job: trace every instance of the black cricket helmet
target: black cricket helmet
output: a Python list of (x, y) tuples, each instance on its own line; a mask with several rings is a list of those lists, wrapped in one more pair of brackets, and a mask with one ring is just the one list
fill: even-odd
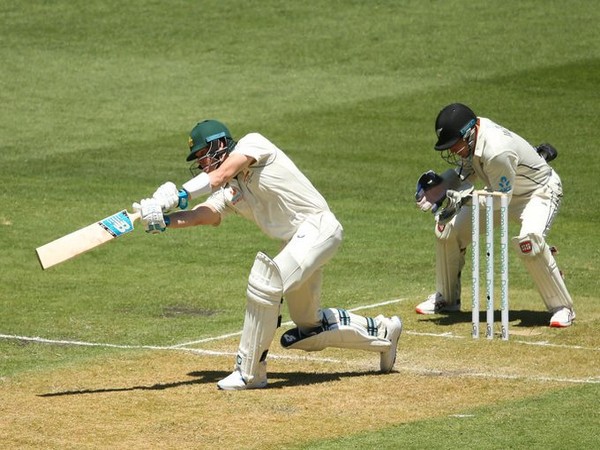
[(438, 139), (434, 147), (435, 149), (440, 151), (449, 149), (460, 139), (464, 137), (467, 132), (476, 124), (477, 117), (473, 111), (466, 105), (459, 103), (453, 103), (443, 108), (437, 116), (435, 124), (435, 129)]

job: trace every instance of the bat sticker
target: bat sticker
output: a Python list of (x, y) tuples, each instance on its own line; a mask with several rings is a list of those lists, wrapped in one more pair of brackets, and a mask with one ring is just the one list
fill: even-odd
[(126, 210), (123, 210), (98, 222), (99, 225), (114, 237), (117, 237), (121, 235), (129, 232), (133, 230), (133, 224)]

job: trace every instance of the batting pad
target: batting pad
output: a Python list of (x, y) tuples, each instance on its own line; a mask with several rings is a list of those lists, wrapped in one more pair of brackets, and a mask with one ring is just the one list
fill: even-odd
[(236, 360), (236, 365), (241, 371), (243, 377), (247, 383), (251, 383), (254, 378), (260, 375), (261, 365), (266, 359), (269, 346), (273, 339), (276, 330), (280, 323), (280, 309), (282, 300), (283, 286), (281, 275), (277, 266), (268, 256), (260, 251), (257, 255), (249, 277), (247, 292), (247, 305), (241, 339)]
[[(436, 289), (450, 306), (460, 303), (461, 291), (461, 271), (465, 263), (465, 249), (460, 249), (459, 242), (455, 239), (437, 239), (436, 244)], [(453, 224), (448, 224), (446, 226), (453, 226)]]
[(299, 329), (295, 328), (284, 333), (281, 339), (281, 345), (285, 348), (309, 351), (319, 351), (328, 347), (345, 348), (381, 352), (387, 351), (391, 344), (389, 340), (385, 339), (386, 329), (382, 324), (383, 316), (378, 316), (374, 318), (368, 318), (351, 313), (343, 309), (329, 308), (321, 311), (322, 317), (322, 327), (312, 330), (307, 334), (302, 333)]
[(531, 233), (524, 236), (514, 237), (512, 240), (514, 244), (537, 288), (548, 310), (552, 312), (563, 307), (573, 309), (573, 301), (567, 289), (559, 269), (549, 247), (542, 236)]

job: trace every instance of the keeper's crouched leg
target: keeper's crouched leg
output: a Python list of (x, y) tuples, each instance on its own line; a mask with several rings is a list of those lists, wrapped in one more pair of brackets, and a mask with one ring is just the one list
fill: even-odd
[(531, 233), (523, 236), (513, 237), (513, 243), (517, 251), (534, 282), (549, 312), (554, 312), (562, 308), (573, 309), (573, 302), (565, 284), (559, 269), (549, 247), (541, 235)]
[(295, 328), (284, 333), (281, 338), (281, 345), (288, 349), (298, 349), (306, 351), (319, 351), (329, 347), (356, 349), (377, 352), (381, 354), (380, 368), (384, 372), (389, 372), (392, 368), (395, 361), (397, 344), (402, 330), (402, 321), (397, 317), (386, 318), (382, 315), (372, 318), (363, 317), (349, 312), (343, 309), (328, 308), (321, 311), (322, 319), (320, 326), (310, 330)]
[(247, 305), (242, 334), (236, 359), (235, 369), (233, 373), (224, 379), (218, 382), (218, 388), (226, 390), (238, 390), (267, 387), (266, 365), (267, 353), (277, 328), (280, 324), (280, 309), (282, 300), (283, 286), (281, 275), (277, 265), (264, 253), (258, 252), (249, 277), (247, 292)]

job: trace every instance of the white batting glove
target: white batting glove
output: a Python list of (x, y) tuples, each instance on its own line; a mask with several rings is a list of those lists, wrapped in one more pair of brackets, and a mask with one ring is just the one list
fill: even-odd
[(178, 206), (179, 202), (179, 192), (176, 186), (173, 182), (166, 182), (157, 189), (154, 193), (152, 197), (157, 200), (159, 204), (163, 211), (168, 211)]
[(140, 212), (142, 222), (144, 223), (145, 231), (148, 233), (156, 234), (165, 231), (166, 227), (165, 219), (162, 210), (161, 206), (157, 200), (153, 198), (140, 200), (140, 203), (134, 203), (132, 206), (135, 212)]

